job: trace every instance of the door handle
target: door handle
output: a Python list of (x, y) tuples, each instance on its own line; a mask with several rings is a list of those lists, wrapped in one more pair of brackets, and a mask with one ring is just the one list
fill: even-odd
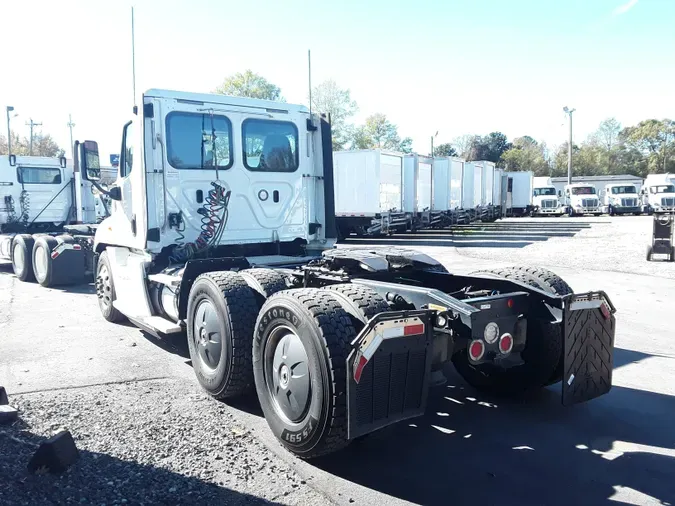
[(136, 215), (134, 214), (131, 219), (131, 228), (133, 236), (136, 236), (137, 231), (136, 222)]

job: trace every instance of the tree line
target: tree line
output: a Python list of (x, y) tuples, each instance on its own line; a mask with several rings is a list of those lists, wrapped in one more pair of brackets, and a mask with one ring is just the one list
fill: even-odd
[[(65, 156), (65, 150), (59, 147), (50, 134), (39, 132), (33, 134), (32, 145), (32, 156), (58, 157)], [(19, 156), (27, 156), (31, 154), (31, 140), (27, 137), (20, 137), (15, 131), (11, 131), (11, 144), (12, 154)], [(8, 154), (8, 145), (6, 136), (0, 134), (0, 155), (4, 155)]]

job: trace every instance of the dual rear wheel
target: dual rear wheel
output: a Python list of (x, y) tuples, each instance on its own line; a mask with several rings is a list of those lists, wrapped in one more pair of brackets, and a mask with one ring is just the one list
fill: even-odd
[(371, 289), (354, 285), (337, 285), (323, 289), (312, 288), (288, 290), (282, 277), (276, 270), (252, 269), (240, 272), (212, 272), (201, 275), (195, 280), (188, 300), (187, 319), (188, 341), (193, 367), (201, 385), (209, 394), (219, 399), (241, 396), (255, 388), (266, 419), (273, 433), (290, 451), (303, 458), (311, 458), (331, 452), (347, 445), (346, 394), (346, 359), (352, 341), (371, 316), (388, 309), (386, 302)]

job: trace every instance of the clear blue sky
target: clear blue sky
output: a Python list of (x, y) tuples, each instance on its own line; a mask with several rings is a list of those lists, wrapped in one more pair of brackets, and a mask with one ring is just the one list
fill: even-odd
[[(463, 134), (485, 134), (499, 129), (510, 138), (528, 134), (551, 145), (563, 143), (567, 134), (562, 106), (575, 107), (575, 142), (582, 141), (604, 117), (615, 116), (626, 126), (650, 117), (675, 117), (675, 0), (538, 0), (354, 1), (326, 2), (292, 1), (136, 0), (135, 5), (137, 91), (152, 87), (209, 92), (229, 74), (250, 68), (280, 86), (288, 102), (307, 103), (307, 48), (312, 50), (313, 82), (331, 78), (350, 90), (360, 106), (356, 121), (381, 111), (399, 126), (400, 135), (413, 137), (415, 150), (428, 153), (429, 136), (438, 130), (437, 144)], [(119, 151), (121, 128), (132, 106), (130, 3), (115, 0), (61, 1), (0, 1), (2, 63), (0, 67), (0, 106), (13, 105), (19, 114), (12, 124), (25, 135), (24, 123), (31, 116), (64, 147), (68, 145), (67, 114), (73, 114), (75, 137), (98, 139), (103, 154)]]

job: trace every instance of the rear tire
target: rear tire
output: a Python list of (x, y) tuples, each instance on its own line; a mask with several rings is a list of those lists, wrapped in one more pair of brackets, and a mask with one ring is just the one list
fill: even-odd
[[(57, 269), (54, 264), (56, 260), (51, 257), (53, 251), (56, 246), (62, 243), (72, 244), (74, 241), (73, 236), (65, 235), (53, 237), (51, 236), (41, 236), (36, 238), (32, 253), (32, 260), (34, 275), (37, 282), (45, 287), (51, 287), (61, 285), (68, 285), (76, 283), (84, 278), (84, 265), (80, 264), (81, 270), (70, 261), (70, 265), (61, 263), (61, 269)], [(63, 262), (63, 258), (59, 261)]]
[(254, 268), (244, 270), (238, 273), (254, 291), (260, 307), (264, 303), (267, 298), (280, 291), (288, 289), (288, 287), (285, 276), (276, 270), (263, 268)]
[(311, 288), (284, 291), (273, 296), (264, 304), (256, 323), (253, 351), (255, 385), (263, 412), (272, 432), (287, 449), (301, 458), (308, 459), (334, 452), (348, 445), (346, 395), (346, 358), (356, 334), (351, 318), (329, 290)]
[(116, 298), (113, 276), (107, 251), (104, 251), (99, 258), (96, 271), (96, 289), (100, 310), (104, 318), (111, 323), (116, 323), (124, 320), (125, 316), (112, 305)]
[(27, 282), (35, 281), (32, 262), (32, 253), (35, 240), (30, 234), (20, 234), (15, 236), (12, 245), (12, 264), (13, 270), (18, 279)]
[[(563, 338), (561, 326), (537, 319), (528, 319), (526, 346), (521, 353), (523, 364), (504, 369), (492, 364), (472, 365), (464, 349), (454, 354), (452, 360), (459, 374), (473, 387), (496, 395), (514, 395), (537, 389), (560, 381), (562, 375), (563, 353)], [(508, 268), (476, 272), (471, 274), (484, 274), (519, 281), (552, 294), (564, 295), (572, 292), (571, 288), (558, 276), (548, 270), (523, 267)]]
[(330, 291), (342, 306), (352, 317), (352, 322), (357, 333), (378, 313), (389, 311), (389, 306), (385, 300), (374, 290), (366, 286), (355, 284), (335, 284), (323, 288)]
[(226, 271), (218, 271), (201, 274), (192, 285), (188, 299), (187, 316), (187, 334), (189, 351), (194, 371), (201, 386), (212, 396), (217, 399), (223, 399), (241, 396), (249, 391), (253, 383), (251, 348), (255, 322), (259, 308), (253, 291), (238, 273)]

